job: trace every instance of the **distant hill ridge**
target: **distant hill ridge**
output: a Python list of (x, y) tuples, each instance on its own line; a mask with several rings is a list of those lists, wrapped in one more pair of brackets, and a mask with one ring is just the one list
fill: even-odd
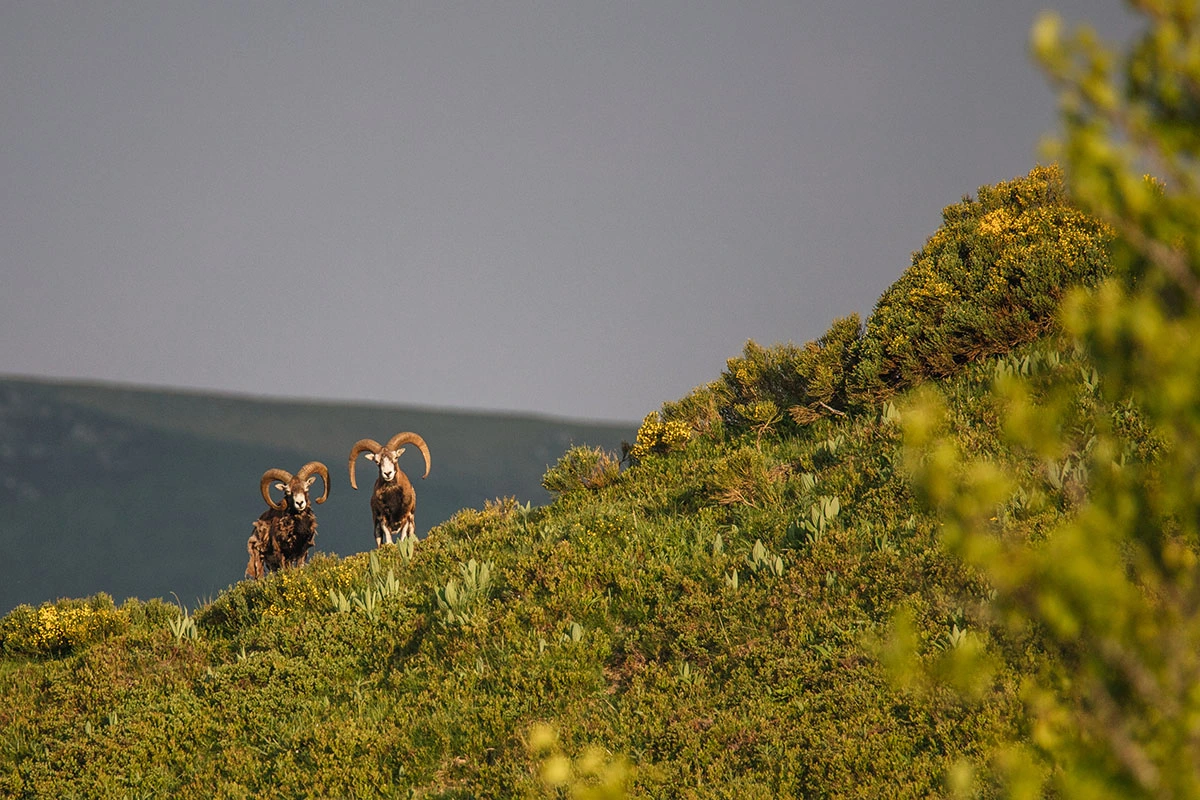
[(268, 467), (294, 470), (310, 459), (323, 460), (330, 469), (333, 492), (319, 511), (318, 550), (346, 554), (373, 547), (368, 491), (351, 491), (345, 465), (350, 446), (363, 436), (385, 440), (400, 430), (417, 430), (430, 444), (434, 464), (428, 480), (418, 482), (418, 528), (420, 536), (460, 508), (507, 495), (542, 503), (550, 496), (539, 484), (544, 471), (573, 443), (615, 448), (633, 436), (634, 427), (523, 415), (252, 398), (91, 383), (0, 377), (0, 551), (6, 579), (0, 583), (0, 613), (16, 605), (103, 591), (119, 598), (175, 594), (191, 600), (213, 594), (241, 577), (250, 525), (263, 508), (257, 480)]

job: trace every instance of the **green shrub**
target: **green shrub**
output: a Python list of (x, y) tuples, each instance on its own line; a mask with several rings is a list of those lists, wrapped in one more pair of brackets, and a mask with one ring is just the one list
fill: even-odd
[(723, 428), (721, 410), (728, 402), (728, 392), (719, 380), (698, 387), (680, 400), (666, 403), (662, 406), (661, 417), (662, 422), (678, 422), (686, 424), (693, 432), (719, 439)]
[(688, 424), (680, 420), (668, 420), (655, 411), (645, 417), (637, 433), (635, 442), (628, 454), (634, 464), (653, 454), (665, 454), (681, 448), (687, 444), (693, 434), (693, 428)]
[[(1036, 630), (1047, 666), (1024, 675), (1021, 737), (1015, 736), (960, 770), (962, 797), (996, 784), (1012, 797), (1179, 798), (1200, 796), (1200, 747), (1195, 720), (1200, 719), (1200, 603), (1200, 480), (1200, 228), (1200, 21), (1195, 0), (1130, 3), (1143, 16), (1143, 31), (1124, 53), (1102, 43), (1090, 27), (1067, 33), (1059, 16), (1045, 12), (1033, 29), (1033, 51), (1062, 92), (1064, 133), (1061, 145), (1072, 190), (1082, 205), (1110, 222), (1119, 234), (1112, 276), (1094, 290), (1073, 292), (1063, 307), (1063, 326), (1087, 354), (1090, 364), (1077, 373), (1085, 388), (1041, 383), (1022, 369), (1005, 369), (990, 401), (1001, 408), (1011, 450), (1023, 449), (1045, 464), (1033, 481), (956, 440), (944, 424), (954, 413), (929, 390), (905, 419), (918, 488), (942, 520), (940, 537), (948, 551), (975, 567), (995, 589), (992, 635), (1014, 640)], [(1085, 484), (1068, 505), (1079, 507), (1048, 525), (1031, 545), (1026, 518), (1007, 525), (997, 508), (1032, 489), (1071, 494), (1070, 483)], [(968, 661), (950, 669), (953, 678), (971, 680), (981, 671)], [(1155, 431), (1150, 442), (1124, 440), (1139, 429)], [(1146, 164), (1164, 173), (1165, 184), (1144, 178)], [(972, 766), (987, 777), (973, 787)]]
[(662, 419), (685, 421), (696, 431), (707, 431), (716, 418), (733, 428), (767, 433), (787, 417), (800, 426), (875, 405), (924, 379), (953, 375), (964, 365), (986, 356), (1004, 353), (1051, 331), (1064, 294), (1074, 286), (1093, 286), (1110, 271), (1111, 228), (1071, 204), (1058, 166), (1036, 167), (1026, 176), (980, 188), (977, 196), (943, 209), (943, 224), (913, 257), (911, 266), (881, 297), (864, 327), (856, 314), (834, 320), (826, 334), (802, 347), (789, 343), (765, 347), (749, 340), (741, 356), (729, 359), (720, 380), (698, 389), (684, 399), (664, 406)]
[(779, 495), (774, 486), (782, 474), (774, 471), (767, 457), (757, 447), (742, 447), (720, 458), (714, 463), (709, 482), (709, 495), (723, 505), (741, 504), (752, 507), (759, 507), (777, 500)]
[(85, 600), (71, 599), (43, 604), (36, 609), (23, 603), (0, 620), (0, 651), (8, 654), (41, 657), (60, 656), (110, 636), (127, 632), (129, 628), (127, 615), (115, 606), (111, 597), (104, 592)]
[(856, 362), (861, 325), (857, 314), (836, 320), (822, 337), (801, 347), (788, 343), (765, 348), (752, 341), (747, 343), (741, 357), (729, 359), (722, 379), (729, 399), (725, 414), (732, 423), (752, 426), (767, 424), (768, 414), (762, 409), (769, 408), (787, 412), (798, 424), (808, 424), (829, 413), (841, 414), (846, 402), (846, 376)]
[(860, 402), (875, 402), (926, 378), (953, 375), (962, 365), (1036, 339), (1055, 327), (1055, 316), (1066, 292), (1074, 286), (1093, 285), (1110, 272), (1111, 228), (1078, 209), (1070, 200), (1058, 166), (1036, 167), (1027, 176), (980, 188), (976, 199), (968, 198), (943, 210), (943, 225), (930, 237), (903, 275), (882, 295), (867, 322), (851, 390)]
[(196, 623), (206, 630), (217, 629), (230, 633), (252, 627), (261, 619), (279, 619), (326, 609), (331, 591), (346, 591), (362, 578), (366, 572), (365, 557), (341, 560), (326, 554), (316, 554), (303, 569), (284, 569), (269, 574), (261, 579), (240, 581), (214, 601), (198, 609), (195, 615)]
[(514, 496), (485, 500), (483, 509), (469, 508), (460, 509), (445, 523), (436, 530), (453, 532), (466, 531), (480, 531), (502, 525), (515, 516), (526, 516), (530, 510), (528, 502), (523, 507)]
[(548, 491), (563, 494), (584, 489), (595, 490), (611, 484), (618, 477), (620, 466), (618, 460), (600, 447), (577, 446), (570, 449), (543, 475), (542, 484)]

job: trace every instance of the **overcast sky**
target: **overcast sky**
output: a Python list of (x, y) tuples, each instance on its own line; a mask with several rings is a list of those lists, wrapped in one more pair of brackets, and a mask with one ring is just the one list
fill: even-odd
[(344, 399), (632, 421), (716, 377), (747, 340), (805, 343), (848, 312), (865, 315), (938, 225), (941, 209), (983, 185), (1025, 174), (1039, 159), (1038, 140), (1057, 126), (1054, 95), (1026, 53), (1029, 25), (1044, 6), (1113, 35), (1134, 28), (1120, 4), (1106, 0), (913, 0), (574, 2), (0, 2), (0, 374), (94, 379), (285, 397)]

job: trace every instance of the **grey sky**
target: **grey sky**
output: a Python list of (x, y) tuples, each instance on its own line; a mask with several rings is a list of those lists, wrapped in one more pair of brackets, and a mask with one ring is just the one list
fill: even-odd
[(1057, 125), (1054, 96), (1027, 56), (1028, 27), (1045, 5), (1112, 34), (1132, 27), (1120, 4), (1093, 0), (844, 0), (824, 2), (350, 3), (245, 2), (30, 3), (0, 0), (0, 373), (97, 379), (270, 395), (525, 411), (631, 421), (715, 377), (746, 340), (803, 342), (821, 334), (835, 316), (869, 309), (940, 222), (940, 209), (982, 185), (1026, 173), (1038, 160), (1037, 141)]

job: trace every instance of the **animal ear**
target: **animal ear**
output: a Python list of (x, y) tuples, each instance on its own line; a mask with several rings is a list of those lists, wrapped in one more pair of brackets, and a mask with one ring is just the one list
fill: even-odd
[(274, 487), (282, 492), (286, 493), (287, 487), (282, 483), (276, 483)]
[(366, 458), (371, 461), (376, 461), (377, 459), (375, 454), (367, 452), (365, 455)]
[(315, 482), (316, 476), (312, 476), (306, 480), (305, 485), (306, 489), (312, 486), (313, 483)]
[(405, 451), (406, 448), (400, 447), (395, 453), (395, 459), (398, 461), (400, 457)]

